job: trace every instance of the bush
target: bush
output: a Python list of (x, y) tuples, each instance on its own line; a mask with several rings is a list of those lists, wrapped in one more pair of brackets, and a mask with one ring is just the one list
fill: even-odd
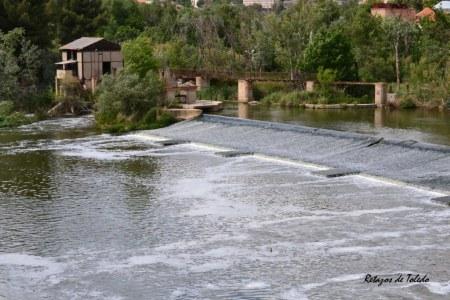
[(280, 91), (286, 91), (286, 92), (291, 89), (292, 89), (292, 87), (285, 83), (277, 82), (257, 82), (253, 84), (253, 96), (255, 100), (260, 100), (272, 93)]
[(208, 87), (197, 92), (197, 95), (198, 99), (205, 100), (215, 100), (219, 101), (228, 100), (236, 100), (237, 98), (237, 87), (235, 84), (231, 84), (225, 83), (219, 82), (221, 83), (215, 83)]
[(266, 96), (262, 99), (262, 102), (265, 104), (275, 104), (279, 103), (283, 96), (284, 96), (285, 92), (277, 91), (279, 92), (274, 92)]
[(117, 133), (140, 129), (150, 129), (170, 125), (176, 121), (173, 116), (165, 112), (160, 111), (159, 105), (161, 105), (163, 86), (157, 75), (150, 71), (144, 78), (140, 78), (137, 74), (132, 74), (125, 72), (121, 72), (118, 76), (114, 77), (110, 76), (105, 76), (96, 94), (96, 111), (95, 115), (97, 123), (101, 128), (107, 131)]
[(156, 124), (156, 128), (161, 127), (165, 127), (170, 125), (176, 122), (176, 121), (175, 117), (171, 114), (167, 112), (163, 112), (158, 116)]
[(327, 104), (350, 103), (371, 103), (371, 100), (366, 96), (359, 98), (353, 97), (346, 94), (342, 91), (338, 90), (330, 90), (325, 93), (321, 91), (317, 92), (309, 92), (303, 91), (296, 90), (288, 92), (281, 92), (281, 91), (272, 93), (262, 99), (261, 103), (268, 105), (273, 104), (278, 104), (281, 106), (289, 107), (293, 107), (298, 106), (302, 104)]
[(14, 106), (14, 105), (12, 101), (1, 101), (0, 104), (0, 116), (4, 117), (8, 116), (13, 112)]
[(158, 113), (158, 109), (155, 107), (147, 111), (147, 112), (144, 116), (142, 120), (142, 123), (145, 124), (152, 124), (156, 122), (157, 121)]
[(138, 75), (122, 72), (115, 77), (109, 76), (104, 76), (96, 95), (96, 111), (95, 116), (97, 121), (100, 126), (105, 125), (110, 125), (119, 122), (127, 121), (128, 122), (139, 122), (148, 111), (159, 104), (162, 96), (163, 86), (156, 74), (149, 72), (142, 80)]
[(15, 112), (7, 116), (0, 116), (0, 128), (5, 127), (15, 127), (31, 123), (32, 122), (36, 120), (34, 118), (25, 116), (23, 113), (17, 112)]
[(402, 97), (400, 101), (400, 107), (404, 109), (413, 109), (417, 107), (415, 102), (411, 96), (405, 95), (407, 96)]

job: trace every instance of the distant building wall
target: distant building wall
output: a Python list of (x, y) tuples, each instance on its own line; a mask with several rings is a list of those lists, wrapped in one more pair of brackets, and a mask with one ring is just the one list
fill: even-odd
[(243, 0), (243, 2), (244, 6), (259, 5), (260, 5), (265, 9), (272, 9), (272, 8), (276, 2), (275, 0)]
[(83, 73), (79, 73), (80, 79), (91, 80), (93, 77), (97, 79), (101, 78), (103, 74), (103, 62), (111, 62), (111, 73), (115, 73), (123, 68), (123, 60), (122, 55), (120, 51), (86, 51), (82, 53), (82, 62), (79, 61), (79, 64), (82, 64)]
[(414, 9), (404, 6), (396, 4), (386, 3), (379, 3), (373, 5), (371, 9), (371, 14), (374, 16), (379, 16), (383, 18), (399, 18), (406, 21), (415, 21), (416, 16), (416, 12)]

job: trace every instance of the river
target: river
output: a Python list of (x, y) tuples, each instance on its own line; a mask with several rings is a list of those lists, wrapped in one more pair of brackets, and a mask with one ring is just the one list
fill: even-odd
[[(91, 117), (43, 121), (16, 129), (0, 129), (0, 299), (351, 299), (448, 299), (450, 292), (450, 209), (430, 200), (444, 194), (387, 180), (358, 175), (326, 179), (313, 173), (324, 166), (262, 155), (227, 157), (215, 154), (223, 148), (205, 143), (192, 143), (161, 147), (157, 142), (166, 131), (137, 132), (123, 135), (100, 134), (93, 129)], [(399, 282), (380, 285), (363, 281), (369, 273), (388, 278), (417, 273), (430, 279), (425, 283)], [(206, 122), (200, 129), (218, 127)], [(189, 122), (178, 129), (189, 130)]]
[(408, 140), (416, 140), (421, 142), (450, 145), (450, 111), (446, 111), (419, 109), (408, 110), (392, 109), (351, 108), (345, 109), (319, 109), (285, 108), (278, 106), (250, 105), (242, 103), (230, 102), (226, 102), (223, 111), (217, 113), (221, 115), (259, 120), (279, 122), (345, 131), (350, 131), (388, 138), (394, 138)]

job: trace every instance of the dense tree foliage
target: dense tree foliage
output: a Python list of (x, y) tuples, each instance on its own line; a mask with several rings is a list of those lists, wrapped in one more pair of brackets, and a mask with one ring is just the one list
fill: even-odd
[(7, 33), (0, 32), (0, 101), (12, 101), (18, 106), (23, 106), (23, 102), (36, 93), (38, 82), (38, 72), (40, 64), (40, 59), (41, 53), (38, 48), (25, 38), (24, 30), (19, 28), (12, 30)]
[(308, 45), (309, 46), (305, 49), (304, 60), (304, 70), (316, 73), (320, 68), (325, 69), (336, 70), (336, 79), (341, 80), (353, 80), (357, 79), (356, 64), (350, 43), (341, 33), (333, 31), (327, 31), (316, 35)]
[[(146, 69), (155, 67), (190, 68), (236, 71), (280, 71), (289, 72), (294, 76), (306, 71), (316, 73), (320, 67), (334, 70), (338, 79), (397, 82), (398, 88), (405, 83), (423, 82), (427, 80), (434, 82), (435, 77), (424, 78), (431, 73), (418, 70), (431, 70), (445, 78), (448, 73), (450, 41), (450, 16), (437, 12), (435, 21), (424, 19), (417, 23), (371, 16), (369, 4), (359, 5), (356, 0), (341, 5), (331, 0), (300, 0), (285, 10), (280, 5), (272, 11), (264, 11), (259, 6), (245, 7), (238, 1), (222, 0), (204, 1), (201, 9), (192, 8), (188, 1), (154, 1), (150, 4), (139, 4), (131, 0), (0, 0), (0, 29), (5, 33), (18, 27), (23, 28), (26, 39), (40, 48), (46, 58), (51, 56), (61, 44), (82, 36), (98, 35), (123, 44), (126, 58), (130, 60), (130, 68), (143, 67), (138, 76), (143, 77)], [(436, 4), (435, 0), (397, 0), (417, 9)], [(50, 69), (51, 63), (41, 60), (40, 72)], [(39, 73), (40, 80), (46, 77)]]
[(54, 31), (54, 37), (58, 42), (67, 43), (74, 39), (84, 36), (88, 36), (95, 35), (106, 20), (105, 12), (102, 6), (102, 0), (49, 0), (47, 4), (47, 10), (51, 18)]
[(158, 63), (153, 56), (153, 47), (151, 42), (149, 38), (144, 36), (140, 36), (133, 40), (128, 41), (123, 44), (123, 48), (122, 50), (124, 58), (126, 62), (125, 69), (129, 71), (138, 75), (142, 78), (150, 71), (156, 71), (158, 67)]

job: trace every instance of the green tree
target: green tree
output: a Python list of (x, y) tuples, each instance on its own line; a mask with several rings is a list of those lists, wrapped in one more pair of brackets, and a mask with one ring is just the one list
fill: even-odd
[(197, 68), (200, 64), (198, 56), (197, 49), (193, 46), (186, 44), (180, 40), (174, 40), (174, 41), (159, 45), (155, 46), (155, 57), (157, 60), (160, 67), (168, 68), (183, 69), (193, 69)]
[(0, 32), (0, 101), (6, 100), (15, 102), (16, 108), (23, 108), (25, 100), (35, 94), (37, 90), (39, 69), (41, 67), (40, 63), (41, 51), (25, 37), (25, 33), (23, 29), (17, 28), (6, 33)]
[(285, 11), (280, 18), (274, 16), (270, 21), (272, 26), (271, 30), (275, 46), (276, 60), (284, 69), (289, 71), (291, 75), (291, 79), (299, 71), (303, 56), (303, 52), (307, 45), (308, 44), (311, 32), (310, 25), (308, 21), (306, 9), (290, 11), (292, 10)]
[(348, 39), (352, 45), (353, 52), (358, 69), (359, 78), (363, 81), (374, 82), (380, 81), (391, 82), (395, 80), (394, 62), (392, 52), (388, 46), (382, 26), (382, 19), (371, 15), (369, 5), (349, 4), (344, 7), (343, 18), (335, 24), (335, 28), (339, 28)]
[(408, 93), (410, 97), (414, 98), (415, 101), (424, 105), (432, 106), (447, 105), (450, 103), (450, 61), (447, 60), (445, 68), (442, 68), (439, 63), (427, 61), (427, 58), (423, 57), (418, 63), (411, 64), (409, 75), (409, 91)]
[(397, 85), (397, 89), (401, 88), (400, 87), (401, 79), (401, 62), (404, 58), (410, 54), (411, 47), (414, 42), (415, 35), (417, 31), (415, 25), (397, 18), (387, 18), (383, 23), (383, 28), (386, 35), (387, 41), (390, 48), (394, 55), (395, 65), (395, 73)]
[(117, 42), (121, 42), (135, 38), (144, 30), (144, 19), (137, 2), (133, 0), (108, 0), (105, 4), (106, 14), (108, 17), (107, 23), (104, 28), (104, 36), (109, 39)]
[(356, 67), (356, 63), (352, 52), (352, 48), (347, 38), (342, 34), (336, 31), (327, 31), (316, 35), (306, 49), (304, 57), (304, 68), (306, 71), (315, 73), (320, 69), (330, 69), (336, 71), (336, 79), (341, 80), (353, 80), (357, 79), (358, 75)]
[(48, 28), (49, 18), (46, 9), (46, 4), (47, 0), (0, 0), (0, 30), (6, 32), (14, 29), (20, 27), (24, 29), (26, 38), (30, 40), (34, 44), (43, 47), (49, 46), (52, 38)]
[(119, 123), (131, 123), (141, 121), (148, 112), (153, 108), (157, 107), (160, 102), (163, 86), (157, 75), (153, 72), (149, 72), (142, 78), (133, 73), (129, 73), (125, 72), (120, 72), (116, 77), (107, 75), (103, 77), (102, 82), (97, 92), (96, 103), (96, 112), (95, 117), (99, 124), (104, 126), (113, 125)]
[(106, 21), (106, 17), (102, 5), (102, 0), (49, 0), (47, 7), (47, 9), (52, 19), (52, 26), (56, 39), (63, 44), (84, 36), (88, 36), (95, 35)]
[(124, 58), (125, 63), (125, 67), (128, 72), (136, 74), (142, 78), (150, 71), (155, 71), (158, 67), (158, 63), (156, 59), (153, 54), (153, 46), (151, 41), (148, 37), (140, 36), (135, 39), (128, 41), (123, 44), (122, 50)]

